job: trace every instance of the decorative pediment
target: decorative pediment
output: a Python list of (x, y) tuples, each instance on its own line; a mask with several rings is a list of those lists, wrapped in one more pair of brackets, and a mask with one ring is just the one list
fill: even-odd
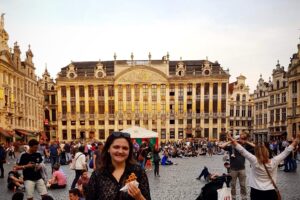
[(208, 58), (205, 59), (207, 60), (205, 60), (203, 65), (202, 68), (202, 75), (207, 76), (211, 75), (212, 67), (212, 66), (208, 60)]
[(183, 62), (179, 62), (176, 66), (176, 75), (179, 76), (184, 76), (186, 71), (186, 66)]
[(77, 77), (77, 72), (75, 71), (77, 71), (75, 66), (71, 63), (68, 67), (67, 73), (67, 77), (70, 79), (73, 79)]
[(13, 65), (13, 63), (9, 52), (5, 50), (4, 50), (0, 52), (0, 60), (1, 60), (12, 65)]
[(133, 83), (131, 82), (138, 83), (138, 82), (145, 83), (151, 83), (162, 82), (166, 82), (167, 80), (163, 75), (157, 72), (151, 70), (145, 69), (136, 69), (128, 71), (127, 72), (123, 74), (118, 78), (115, 80), (120, 83), (122, 82), (129, 83), (127, 82)]
[(94, 74), (96, 78), (104, 78), (106, 75), (106, 70), (104, 68), (102, 63), (100, 61), (96, 66), (96, 68)]

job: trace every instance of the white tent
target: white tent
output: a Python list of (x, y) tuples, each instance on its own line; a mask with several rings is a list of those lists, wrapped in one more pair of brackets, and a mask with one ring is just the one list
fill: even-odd
[(134, 126), (130, 127), (132, 128), (125, 129), (120, 132), (125, 132), (130, 134), (131, 138), (156, 138), (158, 137), (158, 133), (150, 130), (145, 129), (145, 128)]

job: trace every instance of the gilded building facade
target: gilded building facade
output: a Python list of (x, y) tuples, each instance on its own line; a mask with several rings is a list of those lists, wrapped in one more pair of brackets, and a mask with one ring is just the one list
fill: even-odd
[(44, 119), (43, 124), (44, 128), (44, 132), (43, 136), (45, 140), (56, 140), (57, 130), (57, 95), (56, 86), (54, 81), (51, 77), (47, 69), (47, 67), (42, 75), (42, 77), (39, 81), (43, 91), (44, 99), (43, 110), (44, 108)]
[(115, 55), (113, 61), (73, 62), (61, 69), (56, 82), (58, 110), (57, 111), (57, 138), (61, 140), (72, 140), (80, 138), (93, 138), (102, 140), (106, 139), (111, 132), (122, 130), (131, 126), (140, 126), (158, 132), (161, 141), (181, 139), (188, 137), (207, 137), (217, 139), (221, 131), (227, 128), (226, 109), (228, 91), (229, 71), (223, 69), (218, 62), (211, 62), (207, 60), (185, 60), (171, 61), (168, 54), (160, 60), (152, 60), (150, 52), (147, 60), (134, 60), (133, 53), (130, 60), (117, 60)]
[(246, 78), (245, 76), (241, 75), (237, 77), (237, 81), (234, 82), (229, 84), (229, 90), (228, 105), (229, 107), (227, 115), (229, 119), (229, 128), (228, 126), (229, 131), (233, 132), (234, 135), (238, 135), (242, 132), (252, 133), (253, 123), (253, 112), (252, 114), (253, 108), (253, 100), (249, 92), (249, 86), (247, 86), (245, 82)]
[(10, 50), (7, 43), (9, 38), (8, 34), (4, 28), (4, 14), (1, 15), (0, 32), (0, 123), (1, 141), (10, 141), (14, 138), (26, 139), (27, 137), (34, 136), (42, 130), (43, 111), (42, 113), (43, 95), (35, 73), (35, 67), (32, 61), (33, 55), (30, 46), (26, 52), (26, 57), (24, 61), (21, 61), (21, 51), (16, 41), (14, 44), (13, 50)]
[(269, 98), (268, 94), (269, 88), (269, 83), (265, 82), (261, 75), (260, 74), (260, 79), (258, 80), (258, 84), (253, 94), (254, 112), (254, 121), (253, 132), (253, 136), (256, 141), (266, 141), (269, 139), (268, 120), (269, 122), (268, 113), (268, 106)]
[(269, 103), (268, 107), (269, 111), (269, 129), (270, 139), (275, 139), (287, 134), (287, 105), (288, 89), (287, 74), (283, 66), (280, 66), (279, 61), (278, 62), (275, 69), (273, 69), (272, 78), (272, 80), (269, 86)]
[(296, 134), (300, 132), (300, 42), (297, 47), (298, 47), (298, 52), (292, 55), (291, 61), (288, 68), (288, 91), (289, 95), (288, 96), (287, 113), (288, 137), (289, 138), (296, 136)]

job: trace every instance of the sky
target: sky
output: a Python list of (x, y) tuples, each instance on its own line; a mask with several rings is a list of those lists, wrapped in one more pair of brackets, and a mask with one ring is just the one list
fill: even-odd
[(147, 60), (150, 51), (153, 59), (160, 59), (169, 52), (171, 60), (197, 60), (207, 59), (213, 62), (218, 61), (224, 69), (229, 68), (232, 82), (241, 74), (247, 77), (246, 84), (250, 85), (251, 93), (255, 89), (261, 73), (264, 80), (268, 81), (278, 61), (287, 70), (291, 55), (297, 52), (300, 34), (300, 0), (167, 0), (55, 0), (0, 0), (0, 13), (5, 13), (5, 29), (9, 35), (9, 47), (13, 47), (15, 40), (19, 45), (24, 59), (29, 43), (34, 56), (33, 61), (35, 65), (37, 75), (41, 77), (46, 65), (51, 76), (55, 78), (60, 69), (68, 65), (72, 61), (85, 61), (112, 60), (115, 52), (118, 59), (129, 59), (132, 51), (136, 60)]

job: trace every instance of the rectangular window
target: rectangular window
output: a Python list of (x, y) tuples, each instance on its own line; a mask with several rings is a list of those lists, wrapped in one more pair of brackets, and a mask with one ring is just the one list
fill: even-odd
[(75, 86), (70, 86), (70, 96), (74, 98), (76, 97), (75, 94)]
[(52, 117), (52, 121), (56, 121), (56, 109), (51, 109)]
[(114, 120), (109, 120), (109, 125), (114, 125)]
[(213, 83), (213, 95), (218, 95), (218, 83)]
[(143, 102), (143, 112), (146, 113), (148, 112), (148, 102)]
[(286, 108), (282, 108), (282, 121), (286, 121)]
[(56, 99), (55, 95), (51, 95), (51, 104), (56, 104)]
[(250, 106), (248, 106), (248, 117), (252, 117), (252, 107)]
[(62, 114), (65, 115), (67, 114), (67, 102), (66, 101), (62, 101)]
[(144, 84), (143, 87), (143, 99), (144, 101), (148, 101), (148, 85)]
[(240, 115), (240, 107), (238, 106), (236, 106), (236, 116), (239, 117)]
[(67, 130), (62, 130), (62, 132), (63, 140), (67, 140)]
[(139, 101), (140, 95), (140, 90), (139, 85), (135, 85), (134, 87), (134, 91), (135, 101)]
[(216, 139), (217, 139), (218, 134), (217, 130), (219, 130), (217, 128), (213, 128), (213, 138)]
[(118, 104), (118, 109), (121, 113), (123, 110), (123, 101), (119, 101)]
[(181, 128), (179, 129), (178, 130), (178, 139), (183, 139), (183, 129)]
[(166, 129), (161, 129), (161, 139), (166, 139)]
[(102, 85), (98, 85), (98, 96), (100, 97), (104, 97), (105, 96), (104, 93), (104, 86)]
[(108, 95), (109, 97), (113, 97), (114, 95), (114, 86), (112, 85), (108, 85)]
[(174, 84), (170, 84), (169, 95), (171, 96), (175, 96), (175, 85)]
[(135, 120), (135, 125), (138, 126), (140, 125), (140, 121), (139, 120)]
[(209, 83), (205, 83), (204, 86), (204, 95), (209, 95), (209, 86), (210, 84)]
[(280, 102), (280, 94), (276, 94), (276, 103), (279, 104)]
[(201, 84), (196, 84), (196, 92), (197, 98), (198, 100), (198, 95), (200, 99), (201, 91)]
[(152, 97), (152, 101), (157, 101), (157, 85), (152, 85), (151, 88)]
[(79, 97), (84, 97), (85, 95), (84, 86), (80, 85), (79, 88)]
[(76, 114), (76, 102), (75, 101), (71, 101), (71, 114), (74, 115)]
[(98, 101), (98, 113), (100, 114), (104, 114), (105, 110), (105, 102), (103, 101)]
[(152, 102), (152, 113), (154, 113), (154, 115), (157, 111), (157, 103), (156, 102)]
[(80, 114), (84, 114), (85, 112), (85, 102), (84, 101), (80, 101)]
[(77, 130), (73, 129), (71, 131), (71, 136), (72, 140), (76, 140), (77, 139), (76, 136), (76, 131)]
[(267, 121), (267, 114), (264, 114), (264, 124), (265, 124), (269, 123)]
[(279, 122), (280, 120), (280, 109), (276, 109), (276, 122)]
[(184, 108), (183, 103), (183, 101), (179, 101), (178, 103), (179, 109), (179, 113), (183, 113), (184, 109), (183, 106)]
[(123, 89), (122, 85), (119, 85), (118, 88), (118, 100), (121, 101), (123, 100)]
[(94, 101), (89, 101), (89, 112), (90, 114), (94, 114), (95, 112)]
[(89, 125), (93, 125), (91, 126), (95, 125), (95, 121), (94, 120), (90, 120), (89, 123)]
[(115, 110), (114, 112), (114, 100), (110, 100), (108, 101), (109, 105), (109, 114), (114, 114)]
[(119, 120), (118, 123), (119, 125), (123, 125), (123, 120)]
[(132, 124), (131, 120), (127, 120), (127, 125), (131, 125)]
[(127, 101), (131, 101), (131, 86), (130, 85), (126, 85), (126, 99)]
[(273, 123), (274, 121), (274, 110), (271, 110), (270, 113), (270, 123)]
[(99, 139), (104, 140), (105, 138), (105, 130), (101, 129), (99, 131)]
[(89, 85), (88, 88), (88, 96), (90, 97), (94, 97), (94, 89), (93, 85)]
[(62, 97), (66, 97), (66, 86), (61, 86), (61, 95)]
[(98, 125), (105, 125), (105, 121), (103, 120), (98, 120)]
[(274, 95), (271, 95), (270, 98), (270, 105), (274, 105)]
[(286, 93), (284, 93), (286, 92), (282, 93), (282, 103), (286, 103)]
[(245, 117), (246, 115), (246, 106), (242, 106), (242, 117)]
[(230, 117), (233, 117), (234, 115), (234, 106), (232, 105), (230, 105)]
[(222, 95), (226, 95), (226, 91), (227, 85), (226, 83), (222, 83), (221, 91)]
[(175, 139), (175, 130), (174, 129), (170, 129), (170, 139)]

